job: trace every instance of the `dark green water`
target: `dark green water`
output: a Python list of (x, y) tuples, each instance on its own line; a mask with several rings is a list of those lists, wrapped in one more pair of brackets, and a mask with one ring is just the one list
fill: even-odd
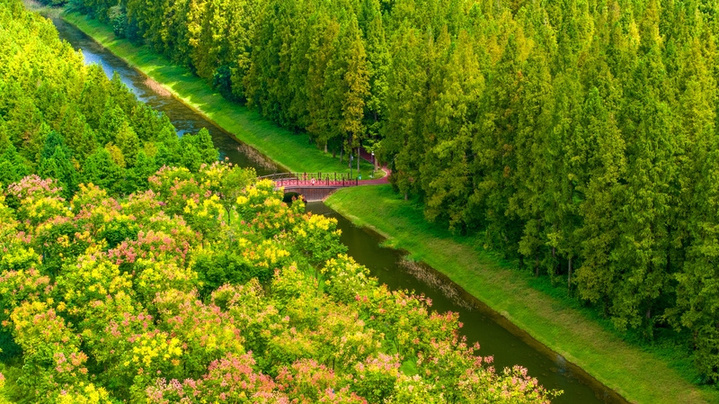
[[(374, 276), (393, 289), (409, 289), (432, 298), (434, 310), (458, 312), (463, 323), (462, 333), (470, 343), (480, 342), (482, 356), (494, 356), (496, 368), (518, 364), (528, 368), (530, 375), (537, 378), (547, 388), (564, 390), (564, 394), (554, 402), (561, 403), (622, 403), (627, 402), (557, 354), (549, 350), (434, 270), (420, 264), (412, 264), (403, 259), (403, 252), (381, 246), (381, 237), (356, 226), (321, 203), (309, 203), (308, 211), (337, 218), (342, 232), (342, 242), (348, 246), (349, 252), (358, 262), (368, 267)], [(244, 167), (254, 167), (260, 176), (279, 171), (276, 165), (236, 140), (228, 133), (204, 118), (170, 95), (165, 93), (144, 76), (70, 24), (55, 18), (54, 23), (63, 39), (82, 51), (86, 62), (99, 64), (110, 77), (117, 72), (125, 84), (141, 99), (167, 115), (178, 130), (178, 136), (188, 132), (195, 132), (204, 127), (208, 129), (223, 158), (227, 157), (232, 162)]]

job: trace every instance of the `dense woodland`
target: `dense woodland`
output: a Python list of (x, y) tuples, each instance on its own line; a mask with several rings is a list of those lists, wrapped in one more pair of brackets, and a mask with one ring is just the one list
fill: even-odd
[(546, 391), (519, 366), (495, 372), (491, 357), (482, 357), (460, 337), (458, 315), (432, 313), (429, 299), (402, 291), (389, 291), (344, 253), (334, 219), (305, 214), (302, 201), (287, 205), (271, 180), (257, 181), (255, 171), (219, 162), (206, 132), (178, 139), (172, 124), (133, 97), (117, 78), (110, 81), (98, 67), (83, 67), (81, 55), (59, 40), (50, 21), (26, 11), (19, 0), (0, 0), (0, 147), (2, 151), (0, 205), (0, 402), (82, 404), (129, 402), (155, 404), (205, 402), (262, 403), (363, 403), (546, 402), (558, 393)]
[(719, 2), (712, 0), (484, 0), (297, 0), (188, 0), (148, 2), (135, 0), (71, 0), (74, 7), (113, 24), (116, 34), (149, 45), (213, 83), (225, 96), (258, 108), (265, 116), (286, 127), (306, 131), (317, 144), (335, 153), (361, 144), (376, 151), (393, 169), (392, 181), (400, 193), (422, 197), (428, 219), (442, 221), (457, 232), (485, 232), (487, 245), (518, 259), (523, 269), (564, 284), (582, 301), (595, 305), (620, 329), (635, 329), (649, 339), (662, 327), (686, 334), (687, 349), (694, 350), (699, 371), (710, 381), (719, 381), (719, 292), (715, 286), (719, 273), (719, 176), (717, 109)]
[[(3, 5), (0, 29), (0, 181), (6, 185), (32, 173), (57, 179), (62, 187), (64, 197), (69, 198), (77, 191), (79, 183), (94, 183), (115, 193), (128, 193), (148, 187), (147, 178), (163, 165), (186, 167), (195, 171), (202, 165), (217, 162), (218, 154), (207, 131), (203, 130), (196, 135), (189, 134), (179, 139), (169, 119), (138, 100), (116, 76), (110, 81), (98, 65), (85, 67), (81, 55), (68, 44), (61, 44), (54, 26), (31, 15), (20, 14), (23, 5), (11, 0)], [(11, 12), (9, 6), (18, 9)]]

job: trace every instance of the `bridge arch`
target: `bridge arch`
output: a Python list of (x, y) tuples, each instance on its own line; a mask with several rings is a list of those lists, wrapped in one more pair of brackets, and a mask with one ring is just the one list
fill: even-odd
[(324, 199), (337, 189), (345, 187), (355, 186), (359, 185), (359, 180), (351, 177), (346, 173), (308, 173), (279, 173), (258, 177), (258, 179), (270, 179), (274, 181), (276, 189), (282, 188), (286, 194), (291, 193), (295, 193), (303, 196), (306, 201), (320, 201)]

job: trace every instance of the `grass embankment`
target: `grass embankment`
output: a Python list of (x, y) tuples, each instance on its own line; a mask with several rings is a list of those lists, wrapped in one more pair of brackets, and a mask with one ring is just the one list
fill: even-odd
[(589, 310), (583, 310), (565, 299), (553, 297), (535, 288), (537, 280), (530, 275), (511, 269), (512, 265), (493, 257), (482, 249), (483, 241), (478, 237), (462, 237), (453, 235), (442, 226), (428, 223), (424, 218), (421, 205), (411, 201), (405, 201), (391, 190), (389, 185), (371, 187), (360, 187), (338, 190), (325, 203), (360, 226), (368, 226), (388, 238), (387, 245), (409, 251), (412, 259), (423, 261), (448, 276), (468, 292), (481, 300), (539, 341), (577, 365), (631, 402), (648, 403), (684, 403), (719, 402), (719, 392), (710, 388), (701, 388), (690, 383), (677, 369), (678, 365), (640, 346), (627, 342), (595, 318)]
[[(194, 75), (189, 69), (174, 64), (166, 58), (153, 52), (148, 46), (137, 46), (126, 40), (116, 38), (110, 27), (97, 20), (88, 19), (82, 14), (65, 12), (61, 15), (63, 19), (74, 25), (132, 66), (157, 82), (186, 104), (233, 135), (238, 139), (254, 148), (288, 170), (295, 172), (351, 172), (346, 163), (340, 164), (338, 159), (318, 149), (314, 144), (310, 144), (308, 134), (297, 134), (279, 127), (248, 108), (225, 99), (204, 80)], [(361, 165), (362, 178), (368, 178), (372, 170), (371, 164), (363, 161)]]

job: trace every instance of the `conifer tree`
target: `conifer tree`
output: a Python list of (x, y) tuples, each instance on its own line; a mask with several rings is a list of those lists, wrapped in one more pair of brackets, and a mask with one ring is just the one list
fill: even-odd
[(72, 156), (69, 149), (65, 144), (63, 137), (54, 130), (47, 135), (40, 158), (38, 173), (43, 178), (55, 178), (62, 187), (61, 195), (68, 200), (74, 195), (78, 188), (78, 176), (77, 171), (72, 161)]
[(114, 138), (116, 143), (123, 155), (127, 165), (131, 167), (134, 166), (136, 157), (139, 151), (140, 146), (140, 142), (139, 138), (127, 121), (123, 121)]
[(427, 77), (423, 57), (427, 43), (423, 41), (417, 30), (405, 25), (396, 32), (395, 47), (392, 51), (393, 55), (393, 65), (388, 79), (390, 91), (387, 96), (387, 119), (384, 128), (384, 137), (382, 153), (382, 158), (390, 163), (393, 171), (392, 181), (395, 187), (407, 198), (409, 194), (418, 191), (419, 187), (414, 182), (419, 176), (419, 166), (424, 149), (420, 132), (423, 116), (422, 109), (425, 105)]
[(111, 153), (105, 148), (99, 148), (87, 158), (83, 164), (81, 174), (82, 182), (86, 184), (93, 184), (116, 193), (123, 188), (124, 173), (122, 168), (118, 166), (112, 157)]
[[(345, 138), (348, 146), (348, 151), (359, 147), (364, 136), (365, 129), (363, 125), (365, 99), (369, 92), (369, 79), (366, 53), (356, 18), (352, 16), (349, 23), (340, 39), (340, 43), (344, 44), (345, 52), (339, 53), (345, 60), (338, 63), (344, 71), (341, 84), (342, 92), (342, 112), (339, 127)], [(359, 173), (360, 157), (358, 153), (356, 157), (357, 169)]]
[(369, 77), (369, 92), (366, 100), (364, 125), (366, 129), (368, 138), (379, 139), (382, 131), (381, 127), (384, 121), (384, 116), (386, 112), (386, 100), (388, 88), (388, 76), (391, 63), (391, 57), (384, 27), (380, 4), (378, 0), (365, 0), (362, 7), (362, 15), (363, 21), (360, 26), (364, 34), (366, 45), (367, 58)]
[(420, 168), (422, 177), (422, 190), (427, 196), (427, 206), (425, 214), (429, 220), (448, 219), (450, 228), (462, 231), (467, 227), (466, 196), (472, 192), (472, 179), (470, 175), (470, 169), (473, 157), (471, 147), (476, 128), (473, 121), (480, 102), (480, 95), (484, 89), (484, 78), (467, 32), (461, 32), (457, 44), (452, 48), (448, 32), (444, 31), (438, 40), (437, 46), (439, 56), (435, 64), (444, 67), (436, 69), (436, 75), (432, 80), (438, 88), (437, 100), (434, 104), (433, 115), (427, 125), (425, 143), (429, 149)]
[(18, 153), (15, 147), (11, 142), (3, 148), (2, 154), (0, 154), (0, 183), (4, 185), (14, 183), (31, 174), (28, 162)]

